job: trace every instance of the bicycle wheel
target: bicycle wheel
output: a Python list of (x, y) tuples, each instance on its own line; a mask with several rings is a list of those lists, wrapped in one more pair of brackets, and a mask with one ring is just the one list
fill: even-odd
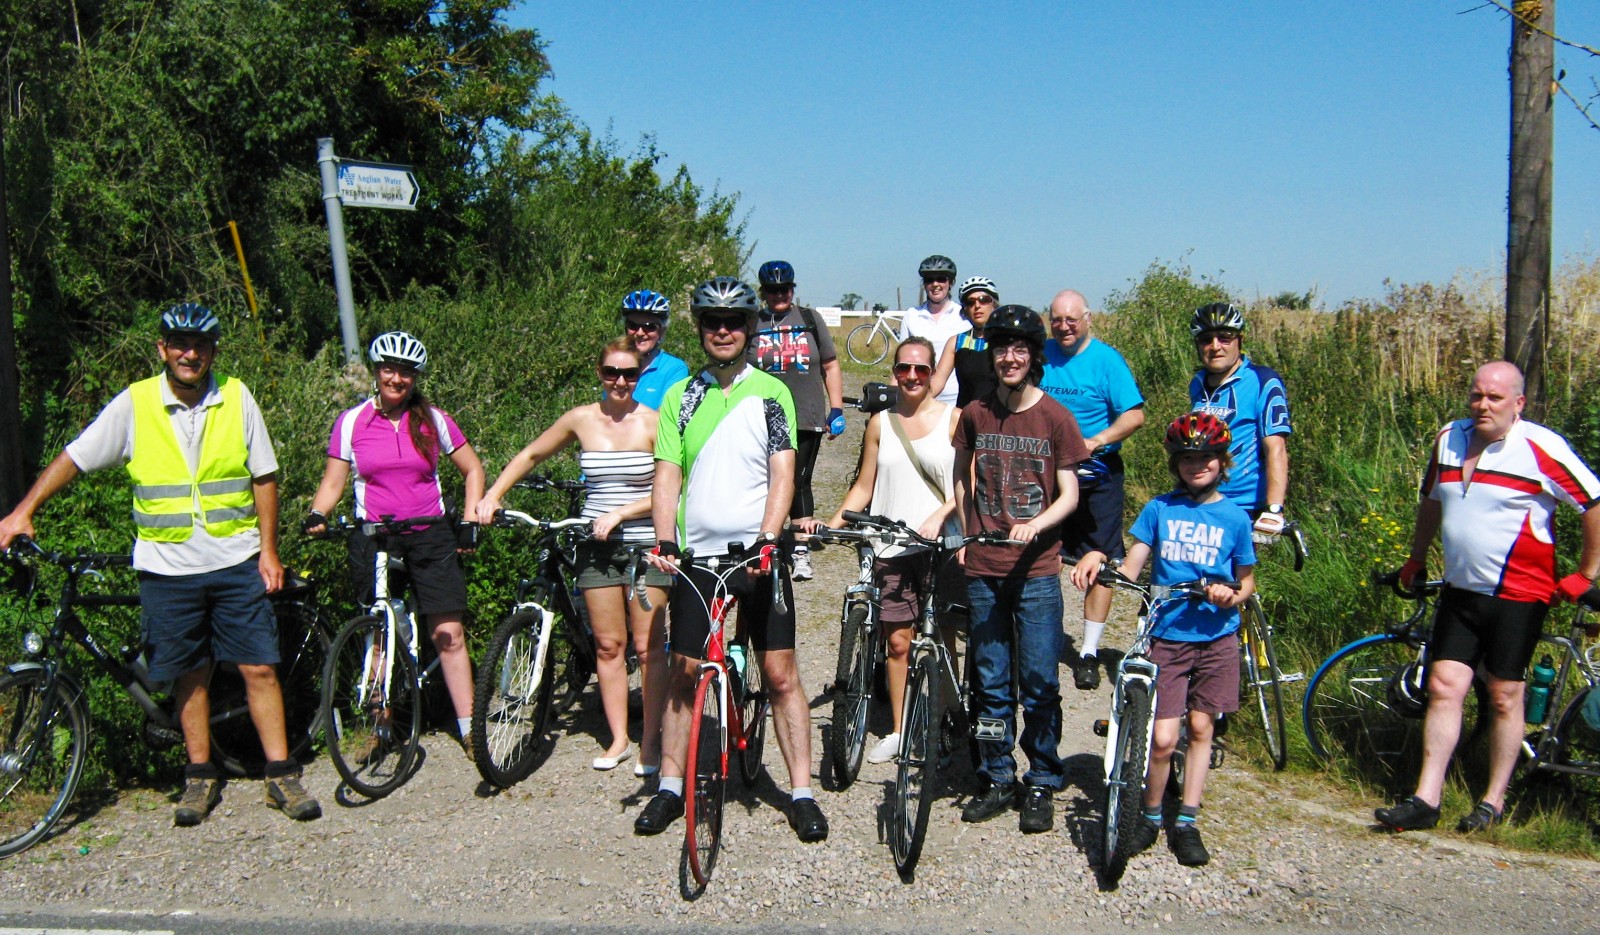
[(728, 767), (727, 725), (723, 709), (723, 685), (721, 672), (713, 668), (702, 671), (695, 698), (686, 771), (688, 786), (685, 795), (686, 842), (685, 859), (695, 882), (702, 887), (710, 880), (719, 852)]
[(918, 659), (910, 674), (902, 716), (902, 741), (893, 794), (890, 828), (891, 843), (897, 869), (906, 883), (911, 881), (924, 843), (932, 801), (937, 790), (937, 785), (942, 727), (936, 658), (925, 654)]
[(552, 655), (540, 644), (546, 620), (545, 609), (536, 606), (518, 610), (499, 625), (477, 669), (471, 732), (475, 763), (485, 781), (504, 789), (526, 778), (536, 766), (541, 753), (547, 749), (545, 741), (553, 700)]
[(354, 790), (370, 798), (386, 796), (408, 780), (420, 744), (421, 696), (415, 661), (402, 641), (390, 642), (390, 631), (385, 621), (371, 615), (354, 618), (344, 626), (333, 641), (323, 679), (322, 716), (330, 759), (345, 782)]
[(1288, 758), (1287, 737), (1281, 684), (1270, 627), (1258, 600), (1253, 596), (1244, 605), (1239, 633), (1242, 657), (1241, 671), (1244, 679), (1244, 699), (1253, 706), (1253, 712), (1260, 717), (1268, 752), (1275, 770), (1285, 769)]
[(879, 636), (871, 623), (869, 604), (857, 601), (846, 604), (837, 662), (828, 748), (836, 783), (841, 789), (850, 785), (858, 776), (864, 753), (878, 648)]
[(760, 666), (753, 651), (748, 653), (742, 680), (744, 686), (739, 701), (744, 734), (740, 754), (741, 776), (747, 788), (753, 787), (760, 777), (763, 760), (767, 715), (770, 703)]
[(879, 364), (887, 355), (890, 342), (882, 326), (875, 321), (858, 325), (848, 333), (845, 343), (848, 355), (858, 364), (869, 365)]
[(19, 853), (45, 838), (68, 810), (87, 756), (89, 717), (80, 693), (74, 692), (64, 680), (59, 680), (49, 698), (43, 697), (47, 674), (36, 668), (0, 675), (0, 798), (0, 857)]
[[(1344, 646), (1322, 663), (1307, 689), (1302, 711), (1303, 724), (1312, 753), (1321, 760), (1339, 762), (1388, 788), (1398, 788), (1415, 780), (1422, 758), (1423, 718), (1396, 711), (1389, 702), (1389, 685), (1417, 658), (1417, 649), (1394, 634), (1376, 634)], [(1488, 722), (1487, 690), (1476, 676), (1463, 708), (1463, 721), (1457, 752), (1472, 743)]]
[[(298, 760), (308, 752), (320, 724), (320, 679), (326, 664), (330, 640), (315, 611), (311, 606), (297, 602), (276, 604), (280, 660), (276, 667), (282, 697), (289, 760)], [(248, 707), (244, 682), (233, 664), (215, 664), (210, 682), (211, 740), (213, 760), (224, 769), (239, 775), (261, 774), (267, 760)]]
[(1122, 686), (1123, 704), (1110, 780), (1106, 783), (1103, 831), (1103, 876), (1108, 883), (1120, 880), (1132, 851), (1133, 836), (1137, 829), (1136, 822), (1143, 821), (1142, 800), (1148, 763), (1148, 749), (1153, 713), (1153, 700), (1148, 686), (1140, 682), (1129, 682)]

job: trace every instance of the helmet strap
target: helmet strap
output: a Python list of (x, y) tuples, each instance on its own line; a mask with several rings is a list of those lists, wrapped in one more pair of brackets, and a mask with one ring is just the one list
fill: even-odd
[(203, 384), (208, 374), (201, 377), (201, 379), (193, 382), (187, 382), (178, 378), (174, 370), (169, 366), (165, 366), (166, 375), (170, 383), (184, 390), (191, 391), (199, 390)]

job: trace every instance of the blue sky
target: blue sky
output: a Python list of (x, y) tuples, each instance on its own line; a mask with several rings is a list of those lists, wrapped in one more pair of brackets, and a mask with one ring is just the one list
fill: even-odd
[[(801, 301), (829, 305), (847, 291), (894, 306), (897, 286), (906, 305), (915, 301), (917, 262), (935, 251), (953, 257), (961, 274), (995, 278), (1005, 300), (1040, 306), (1060, 287), (1078, 288), (1097, 306), (1156, 260), (1184, 260), (1245, 298), (1315, 288), (1324, 304), (1381, 295), (1384, 281), (1444, 281), (1460, 269), (1501, 269), (1506, 229), (1509, 25), (1502, 13), (1468, 0), (1158, 3), (660, 3), (529, 0), (508, 18), (542, 35), (555, 72), (548, 86), (585, 123), (631, 148), (652, 134), (670, 169), (683, 162), (699, 184), (738, 194), (755, 265), (778, 257), (795, 264)], [(1557, 257), (1600, 251), (1600, 138), (1563, 99), (1556, 112), (1555, 247)], [(1558, 3), (1557, 32), (1600, 46), (1600, 3)], [(1600, 62), (1559, 46), (1556, 59), (1579, 98), (1593, 93)]]

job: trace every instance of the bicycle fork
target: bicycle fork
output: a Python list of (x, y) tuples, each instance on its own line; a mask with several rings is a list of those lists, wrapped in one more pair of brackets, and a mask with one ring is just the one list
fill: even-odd
[[(1123, 785), (1119, 753), (1123, 730), (1143, 730), (1145, 734), (1145, 759), (1138, 774), (1142, 778), (1148, 771), (1150, 750), (1154, 721), (1153, 713), (1156, 667), (1145, 658), (1124, 658), (1120, 665), (1108, 719), (1096, 721), (1093, 728), (1096, 735), (1105, 737), (1107, 741), (1104, 759), (1105, 780), (1108, 785)], [(1125, 724), (1123, 718), (1126, 706), (1125, 687), (1133, 683), (1142, 683), (1152, 697), (1152, 716), (1142, 725)]]

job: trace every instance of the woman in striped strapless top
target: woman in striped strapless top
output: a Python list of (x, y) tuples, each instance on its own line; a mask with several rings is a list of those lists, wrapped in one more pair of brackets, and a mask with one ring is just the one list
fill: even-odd
[(628, 598), (626, 545), (656, 541), (650, 518), (657, 412), (634, 401), (631, 393), (641, 371), (640, 355), (627, 337), (605, 346), (597, 366), (603, 389), (602, 401), (572, 408), (509, 462), (479, 504), (479, 522), (490, 522), (507, 490), (536, 466), (577, 441), (588, 491), (582, 516), (593, 521), (593, 538), (580, 545), (578, 587), (582, 590), (597, 644), (597, 674), (603, 707), (611, 734), (610, 745), (593, 761), (594, 769), (611, 770), (634, 753), (628, 734), (628, 689), (624, 650), (630, 628), (641, 667), (644, 708), (641, 747), (634, 775), (648, 776), (658, 772), (660, 760), (660, 724), (665, 698), (664, 610), (671, 578), (651, 567), (645, 578), (652, 611)]

